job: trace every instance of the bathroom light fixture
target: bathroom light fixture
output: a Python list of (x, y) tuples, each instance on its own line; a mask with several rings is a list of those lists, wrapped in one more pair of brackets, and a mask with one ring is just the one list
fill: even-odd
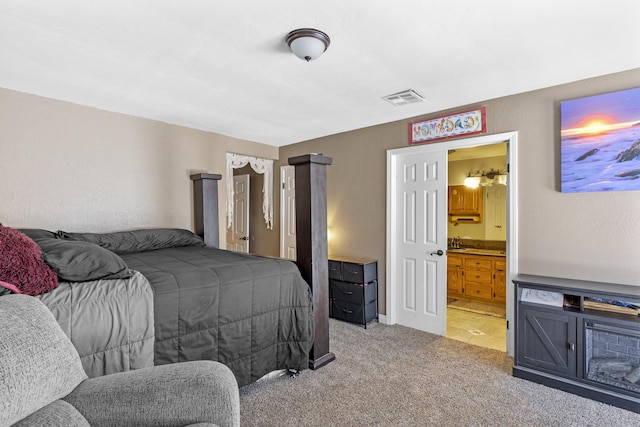
[(330, 39), (327, 34), (319, 30), (308, 28), (301, 28), (291, 31), (286, 37), (286, 42), (293, 53), (299, 58), (309, 62), (318, 58), (326, 51), (330, 44)]
[(468, 176), (465, 178), (464, 182), (464, 186), (471, 188), (477, 188), (479, 185), (481, 181), (481, 176), (472, 176), (470, 171)]
[(499, 170), (494, 170), (493, 168), (488, 172), (478, 170), (474, 172), (470, 171), (467, 176), (464, 180), (464, 186), (471, 188), (476, 188), (479, 186), (488, 186), (493, 185), (494, 182), (505, 186), (507, 182), (506, 177), (507, 179), (506, 173)]

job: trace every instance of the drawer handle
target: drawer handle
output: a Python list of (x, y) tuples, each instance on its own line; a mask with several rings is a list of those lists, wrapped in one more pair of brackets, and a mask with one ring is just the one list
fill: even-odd
[(353, 291), (342, 291), (344, 294), (349, 295), (353, 295)]
[(352, 310), (342, 309), (343, 312), (347, 314), (352, 314), (353, 312)]

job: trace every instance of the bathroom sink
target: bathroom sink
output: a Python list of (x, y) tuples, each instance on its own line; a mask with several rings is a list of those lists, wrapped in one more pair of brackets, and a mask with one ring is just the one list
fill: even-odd
[(448, 252), (457, 253), (464, 253), (482, 255), (504, 256), (506, 254), (504, 250), (490, 249), (465, 248), (455, 248), (453, 249), (449, 249)]

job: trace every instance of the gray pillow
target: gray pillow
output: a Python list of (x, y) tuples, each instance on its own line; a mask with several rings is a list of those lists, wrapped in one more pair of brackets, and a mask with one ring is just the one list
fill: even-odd
[(76, 282), (89, 281), (103, 279), (110, 279), (129, 278), (132, 274), (125, 262), (116, 254), (93, 243), (78, 241), (73, 241), (49, 238), (40, 238), (35, 241), (41, 248), (44, 260), (57, 275), (60, 281)]
[(108, 233), (73, 233), (62, 231), (57, 231), (57, 235), (60, 239), (90, 242), (96, 244), (117, 254), (124, 254), (142, 252), (170, 248), (189, 246), (205, 246), (203, 239), (192, 232), (184, 229), (160, 228), (154, 229), (145, 229)]
[(17, 230), (25, 234), (30, 238), (35, 241), (35, 240), (45, 238), (56, 238), (56, 234), (54, 232), (42, 229), (39, 229), (32, 228), (28, 229), (19, 229)]

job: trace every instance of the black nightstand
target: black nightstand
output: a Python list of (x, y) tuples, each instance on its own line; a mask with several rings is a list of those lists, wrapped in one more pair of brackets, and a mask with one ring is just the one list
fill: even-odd
[(377, 261), (372, 259), (335, 256), (329, 256), (329, 291), (330, 304), (329, 313), (330, 317), (361, 325), (366, 328), (367, 323), (375, 319), (378, 320), (377, 296)]

